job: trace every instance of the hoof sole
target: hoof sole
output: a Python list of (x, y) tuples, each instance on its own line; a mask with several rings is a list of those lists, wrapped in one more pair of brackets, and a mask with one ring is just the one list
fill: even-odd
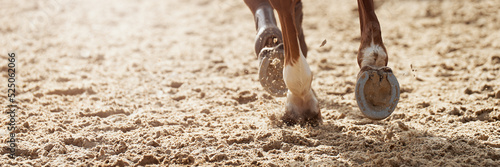
[[(394, 75), (391, 70), (376, 69), (372, 69), (361, 73), (358, 78), (355, 89), (355, 95), (357, 103), (362, 113), (370, 119), (379, 120), (383, 119), (391, 115), (395, 109), (398, 103), (400, 95), (400, 89), (398, 81)], [(386, 69), (389, 67), (383, 67)]]
[(267, 47), (262, 49), (259, 55), (259, 80), (264, 89), (272, 95), (280, 97), (286, 96), (288, 90), (283, 79), (284, 54), (283, 45), (281, 44), (277, 46), (272, 48)]

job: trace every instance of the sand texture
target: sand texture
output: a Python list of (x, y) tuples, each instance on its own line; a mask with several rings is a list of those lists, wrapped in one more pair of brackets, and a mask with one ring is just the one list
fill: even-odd
[[(284, 113), (285, 97), (271, 97), (260, 85), (258, 79), (258, 61), (254, 52), (255, 26), (251, 12), (241, 0), (167, 0), (163, 1), (115, 0), (49, 0), (45, 1), (5, 0), (0, 3), (0, 88), (1, 122), (0, 166), (141, 166), (188, 165), (211, 166), (235, 165), (254, 166), (498, 166), (500, 162), (500, 3), (496, 0), (392, 0), (376, 1), (376, 10), (382, 29), (383, 39), (389, 55), (389, 64), (401, 85), (401, 98), (395, 112), (385, 120), (373, 121), (363, 116), (356, 104), (354, 90), (359, 69), (356, 59), (360, 38), (357, 4), (351, 0), (317, 0), (304, 2), (304, 31), (309, 50), (307, 59), (314, 74), (313, 87), (318, 95), (323, 122), (319, 127), (284, 126), (279, 119)], [(7, 99), (7, 68), (9, 52), (16, 52), (17, 123), (17, 158), (9, 159)]]

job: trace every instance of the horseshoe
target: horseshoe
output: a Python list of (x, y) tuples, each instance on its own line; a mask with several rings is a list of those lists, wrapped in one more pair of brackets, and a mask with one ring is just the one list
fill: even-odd
[(364, 115), (370, 119), (377, 120), (381, 120), (386, 118), (392, 114), (396, 107), (399, 101), (400, 93), (400, 87), (398, 81), (392, 72), (389, 67), (381, 67), (383, 68), (367, 70), (361, 73), (358, 78), (355, 89), (355, 95), (357, 103), (361, 111)]
[(274, 47), (266, 47), (262, 49), (258, 56), (260, 64), (259, 65), (259, 80), (263, 88), (272, 95), (280, 97), (286, 96), (288, 90), (283, 79), (284, 54), (283, 44), (280, 44)]

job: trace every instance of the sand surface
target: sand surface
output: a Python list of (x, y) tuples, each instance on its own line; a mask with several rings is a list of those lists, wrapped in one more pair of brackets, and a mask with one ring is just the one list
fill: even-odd
[[(500, 3), (496, 0), (449, 0), (437, 1), (411, 0), (399, 1), (395, 0), (377, 1), (377, 14), (381, 24), (383, 38), (389, 54), (389, 64), (401, 84), (401, 98), (395, 112), (385, 120), (373, 121), (364, 117), (357, 106), (353, 93), (359, 68), (356, 59), (360, 36), (356, 1), (342, 0), (318, 0), (304, 3), (304, 29), (309, 50), (308, 60), (315, 77), (313, 85), (318, 95), (324, 123), (317, 127), (284, 126), (278, 119), (283, 114), (285, 98), (271, 97), (258, 83), (258, 64), (254, 51), (255, 26), (250, 12), (241, 0), (171, 0), (165, 1), (105, 0), (72, 1), (68, 0), (28, 1), (0, 1), (0, 62), (2, 74), (0, 78), (2, 111), (6, 111), (7, 100), (7, 53), (14, 51), (16, 55), (17, 100), (19, 107), (17, 114), (17, 158), (8, 158), (8, 114), (1, 114), (0, 164), (35, 166), (103, 166), (186, 165), (304, 166), (498, 166), (500, 162)], [(326, 45), (319, 47), (325, 39)]]

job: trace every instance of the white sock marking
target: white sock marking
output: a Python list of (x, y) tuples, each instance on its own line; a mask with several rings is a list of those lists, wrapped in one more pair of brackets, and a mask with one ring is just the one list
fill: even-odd
[[(369, 47), (363, 49), (363, 60), (361, 63), (361, 67), (368, 66), (366, 65), (384, 66), (385, 64), (385, 60), (387, 56), (387, 55), (383, 49), (382, 47), (377, 44), (374, 44), (373, 41), (372, 41)], [(374, 54), (378, 54), (377, 60)]]
[(311, 85), (313, 77), (312, 73), (304, 55), (299, 45), (299, 50), (300, 56), (298, 60), (292, 65), (286, 64), (283, 71), (283, 75), (285, 83), (288, 89), (287, 100), (287, 107), (292, 111), (300, 111), (308, 109), (313, 112), (318, 112), (318, 102), (312, 90)]

